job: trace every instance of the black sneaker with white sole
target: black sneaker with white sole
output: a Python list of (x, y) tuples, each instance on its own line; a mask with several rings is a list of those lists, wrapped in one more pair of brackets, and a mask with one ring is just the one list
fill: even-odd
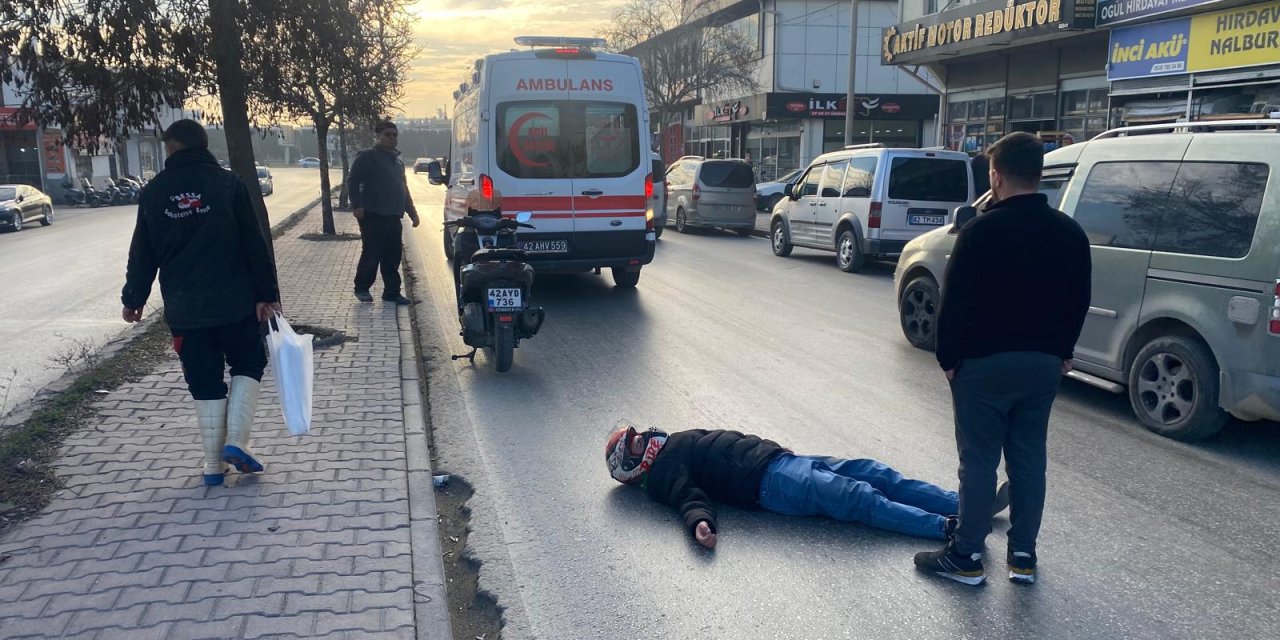
[(943, 549), (933, 552), (922, 552), (915, 555), (914, 562), (920, 570), (931, 571), (942, 577), (973, 586), (981, 585), (985, 579), (981, 553), (966, 555), (958, 553), (955, 549), (955, 543), (952, 539)]
[(1033, 584), (1036, 580), (1036, 567), (1037, 559), (1035, 553), (1023, 552), (1016, 552), (1012, 550), (1008, 552), (1007, 561), (1009, 572), (1009, 580), (1018, 583)]

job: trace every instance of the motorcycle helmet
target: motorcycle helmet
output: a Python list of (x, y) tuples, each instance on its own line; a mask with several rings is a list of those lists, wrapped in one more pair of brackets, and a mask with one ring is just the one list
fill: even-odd
[[(633, 426), (624, 426), (617, 429), (611, 433), (607, 441), (605, 450), (606, 462), (612, 477), (619, 482), (625, 484), (637, 484), (642, 482), (657, 455), (667, 440), (667, 434), (654, 428), (641, 433), (637, 432)], [(633, 447), (633, 441), (639, 437), (642, 441)]]

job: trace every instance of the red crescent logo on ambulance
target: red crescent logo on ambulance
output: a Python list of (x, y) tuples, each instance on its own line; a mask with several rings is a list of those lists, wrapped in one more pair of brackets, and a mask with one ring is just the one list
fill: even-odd
[(522, 165), (534, 167), (543, 167), (548, 166), (551, 162), (535, 162), (526, 155), (525, 150), (522, 146), (520, 132), (523, 127), (530, 122), (538, 118), (550, 120), (549, 116), (536, 112), (524, 114), (520, 117), (512, 124), (508, 133), (508, 147)]

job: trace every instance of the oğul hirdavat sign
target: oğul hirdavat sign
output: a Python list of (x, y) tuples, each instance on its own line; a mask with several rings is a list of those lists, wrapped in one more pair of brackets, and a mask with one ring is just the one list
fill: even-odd
[(1096, 16), (1097, 0), (991, 0), (927, 16), (915, 21), (888, 27), (882, 31), (882, 64), (911, 64), (933, 61), (969, 51), (984, 50), (995, 40), (1002, 42), (1043, 36), (1069, 30), (1093, 28)]

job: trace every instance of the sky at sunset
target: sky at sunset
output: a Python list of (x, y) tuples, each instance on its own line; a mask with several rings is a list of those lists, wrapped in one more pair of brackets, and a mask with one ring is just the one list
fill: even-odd
[(422, 0), (413, 7), (418, 18), (417, 37), (423, 50), (414, 63), (403, 101), (403, 110), (411, 117), (433, 116), (440, 107), (452, 112), (452, 91), (468, 77), (473, 61), (482, 55), (516, 48), (512, 38), (518, 35), (550, 35), (595, 36), (622, 0)]

